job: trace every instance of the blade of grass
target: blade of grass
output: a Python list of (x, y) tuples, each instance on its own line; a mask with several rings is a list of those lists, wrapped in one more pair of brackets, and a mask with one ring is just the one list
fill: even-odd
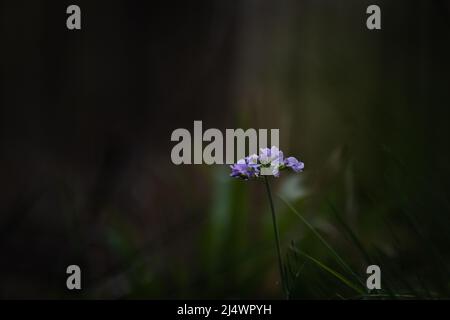
[(348, 235), (350, 238), (362, 255), (367, 264), (374, 264), (371, 262), (373, 262), (370, 256), (356, 235), (352, 230), (348, 224), (344, 221), (336, 208), (332, 202), (328, 200), (328, 204), (331, 210), (334, 214), (336, 219), (341, 226)]
[[(367, 295), (362, 295), (351, 297), (351, 299), (366, 298), (392, 298), (392, 296), (393, 295), (387, 294), (365, 294)], [(412, 294), (394, 294), (393, 297), (396, 299), (417, 299), (418, 297)]]
[(278, 195), (278, 196), (288, 207), (294, 214), (302, 220), (302, 221), (310, 230), (322, 243), (334, 256), (340, 265), (348, 272), (364, 287), (365, 287), (364, 283), (361, 280), (356, 274), (340, 256), (331, 246), (315, 229), (289, 202), (282, 197), (283, 196)]
[[(375, 263), (373, 258), (369, 254), (358, 237), (353, 231), (349, 225), (343, 220), (341, 215), (333, 203), (329, 199), (327, 202), (330, 208), (334, 214), (338, 222), (349, 236), (354, 245), (355, 245), (362, 255), (365, 261), (368, 265), (377, 264), (379, 265), (379, 263)], [(391, 287), (385, 282), (386, 292), (392, 296), (392, 298), (395, 298), (394, 293)]]
[(327, 266), (320, 261), (301, 251), (296, 248), (291, 247), (291, 250), (313, 262), (318, 266), (329, 273), (335, 277), (343, 283), (354, 290), (361, 295), (364, 295), (365, 293), (363, 290), (358, 287), (358, 285), (354, 284), (342, 275), (336, 271)]

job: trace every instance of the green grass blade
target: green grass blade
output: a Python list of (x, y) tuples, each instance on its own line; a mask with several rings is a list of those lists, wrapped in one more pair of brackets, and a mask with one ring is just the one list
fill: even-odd
[(287, 200), (285, 200), (282, 196), (278, 195), (278, 196), (288, 207), (294, 214), (302, 220), (302, 221), (310, 230), (322, 243), (334, 256), (340, 265), (348, 272), (357, 279), (359, 283), (363, 286), (365, 286), (364, 285), (361, 280), (349, 266), (331, 246), (315, 229)]
[(301, 251), (296, 248), (291, 247), (291, 250), (313, 262), (321, 268), (329, 273), (335, 277), (343, 283), (354, 290), (361, 295), (365, 295), (365, 292), (358, 287), (358, 286), (347, 279), (342, 275), (336, 271), (327, 266), (318, 260)]

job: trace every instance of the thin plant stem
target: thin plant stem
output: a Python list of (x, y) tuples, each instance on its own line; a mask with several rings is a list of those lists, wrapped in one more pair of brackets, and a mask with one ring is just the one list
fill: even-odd
[(273, 225), (275, 237), (278, 260), (278, 263), (280, 275), (281, 284), (284, 292), (286, 296), (287, 299), (288, 296), (288, 291), (287, 291), (283, 268), (281, 252), (280, 248), (279, 233), (277, 225), (276, 217), (271, 191), (269, 183), (267, 176), (264, 176), (264, 179), (268, 196), (271, 210)]

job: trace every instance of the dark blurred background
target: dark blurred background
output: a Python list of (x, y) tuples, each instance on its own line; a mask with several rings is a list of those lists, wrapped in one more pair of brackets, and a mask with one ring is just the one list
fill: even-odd
[[(292, 0), (212, 0), (175, 2), (133, 1), (39, 1), (1, 0), (0, 55), (1, 59), (0, 208), (0, 298), (281, 298), (268, 200), (262, 183), (231, 180), (227, 165), (173, 165), (170, 158), (172, 131), (179, 127), (193, 131), (193, 120), (202, 120), (204, 128), (280, 128), (280, 149), (305, 161), (306, 171), (299, 175), (284, 174), (272, 182), (274, 193), (283, 197), (311, 226), (306, 225), (278, 196), (275, 200), (292, 298), (366, 298), (317, 263), (311, 257), (353, 282), (365, 282), (367, 265), (378, 264), (382, 271), (382, 289), (376, 295), (388, 298), (450, 298), (450, 153), (449, 146), (450, 3), (445, 0), (372, 1)], [(81, 266), (83, 291), (74, 292), (66, 290), (66, 267), (72, 263)], [(383, 30), (369, 31), (366, 27), (366, 7), (372, 3), (381, 6)], [(81, 6), (82, 30), (68, 31), (66, 9), (71, 3)], [(333, 250), (317, 237), (318, 232)]]

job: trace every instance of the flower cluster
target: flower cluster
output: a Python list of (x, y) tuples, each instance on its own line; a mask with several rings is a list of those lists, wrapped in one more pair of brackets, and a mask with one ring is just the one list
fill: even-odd
[(240, 178), (246, 180), (253, 178), (257, 178), (263, 175), (272, 175), (278, 178), (281, 170), (289, 168), (295, 172), (299, 172), (303, 170), (304, 166), (304, 163), (299, 161), (294, 157), (284, 158), (283, 152), (273, 145), (271, 148), (261, 148), (259, 156), (254, 154), (238, 161), (236, 164), (230, 166), (232, 171), (230, 175), (231, 177)]

